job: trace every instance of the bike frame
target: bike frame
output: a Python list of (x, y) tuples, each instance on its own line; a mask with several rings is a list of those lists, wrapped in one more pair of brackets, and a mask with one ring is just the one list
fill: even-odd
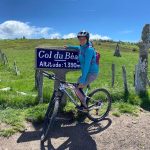
[[(77, 83), (71, 83), (63, 81), (58, 78), (53, 74), (49, 74), (48, 72), (43, 71), (43, 75), (48, 78), (54, 80), (58, 80), (60, 83), (59, 87), (57, 88), (59, 89), (55, 89), (54, 92), (58, 92), (58, 91), (62, 93), (61, 94), (60, 101), (64, 93), (69, 97), (72, 103), (74, 103), (75, 106), (80, 106), (76, 103), (78, 102), (68, 93), (67, 89), (71, 89), (72, 94), (73, 92), (73, 88), (75, 88), (75, 84)], [(88, 86), (85, 92), (85, 96), (88, 97), (87, 95), (89, 88), (89, 86)], [(56, 95), (58, 94), (54, 93), (55, 95), (56, 98), (58, 96)]]
[[(64, 93), (69, 97), (72, 102), (72, 104), (73, 102), (75, 106), (80, 106), (76, 103), (78, 102), (68, 93), (67, 89), (71, 89), (72, 94), (73, 93), (73, 89), (74, 87), (73, 83), (60, 83), (60, 85), (58, 89), (62, 92), (62, 95)], [(85, 94), (86, 98), (87, 96), (87, 94), (89, 89), (87, 87)]]

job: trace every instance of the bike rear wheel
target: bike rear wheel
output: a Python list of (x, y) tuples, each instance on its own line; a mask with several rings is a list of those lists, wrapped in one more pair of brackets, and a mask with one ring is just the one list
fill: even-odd
[(89, 94), (88, 93), (87, 103), (89, 110), (87, 116), (89, 119), (95, 122), (103, 120), (108, 114), (111, 108), (112, 99), (110, 94), (106, 89), (100, 88), (98, 89), (96, 89)]
[(46, 113), (45, 118), (43, 125), (42, 133), (41, 138), (41, 142), (45, 142), (47, 139), (51, 129), (52, 129), (55, 121), (56, 116), (58, 112), (59, 106), (59, 99), (60, 98), (56, 97), (54, 98), (53, 98), (49, 105)]

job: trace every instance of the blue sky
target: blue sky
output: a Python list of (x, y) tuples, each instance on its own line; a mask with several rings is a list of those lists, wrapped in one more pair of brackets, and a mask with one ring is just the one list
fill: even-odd
[(47, 38), (60, 37), (73, 37), (79, 31), (83, 29), (87, 30), (91, 33), (93, 38), (110, 38), (114, 40), (132, 41), (136, 41), (140, 40), (141, 32), (143, 27), (145, 23), (150, 23), (150, 10), (149, 8), (150, 4), (150, 0), (0, 0), (0, 38), (10, 38), (19, 37), (24, 35), (30, 38), (38, 38), (43, 37)]

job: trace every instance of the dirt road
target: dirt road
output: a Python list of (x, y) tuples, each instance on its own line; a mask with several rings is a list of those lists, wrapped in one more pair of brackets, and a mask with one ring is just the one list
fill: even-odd
[(57, 150), (143, 150), (150, 150), (150, 112), (144, 112), (146, 111), (140, 113), (139, 117), (128, 115), (123, 115), (120, 117), (116, 117), (111, 115), (107, 118), (99, 123), (96, 124), (92, 123), (81, 123), (65, 121), (58, 122), (56, 127), (48, 141), (43, 145), (40, 144), (40, 134), (41, 126), (35, 126), (28, 123), (26, 131), (22, 133), (18, 133), (7, 139), (7, 138), (0, 137), (0, 150)]

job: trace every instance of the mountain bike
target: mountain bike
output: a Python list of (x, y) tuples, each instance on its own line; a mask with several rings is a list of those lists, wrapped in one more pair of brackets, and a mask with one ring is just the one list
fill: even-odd
[(53, 93), (52, 97), (45, 115), (42, 132), (41, 138), (41, 142), (45, 142), (47, 139), (49, 134), (53, 127), (59, 108), (64, 93), (68, 96), (70, 101), (75, 105), (76, 109), (85, 115), (92, 121), (97, 122), (103, 120), (108, 114), (111, 108), (112, 99), (110, 94), (106, 89), (102, 88), (98, 88), (93, 90), (92, 92), (88, 93), (89, 89), (90, 89), (90, 85), (89, 84), (86, 88), (86, 91), (84, 92), (86, 97), (86, 101), (88, 108), (87, 107), (87, 112), (83, 112), (77, 108), (81, 107), (79, 106), (81, 103), (78, 99), (74, 98), (73, 95), (76, 96), (75, 93), (75, 89), (76, 89), (78, 84), (64, 81), (61, 80), (52, 73), (51, 74), (47, 72), (43, 71), (43, 75), (49, 79), (56, 80), (58, 80), (60, 83), (58, 89), (55, 89)]

